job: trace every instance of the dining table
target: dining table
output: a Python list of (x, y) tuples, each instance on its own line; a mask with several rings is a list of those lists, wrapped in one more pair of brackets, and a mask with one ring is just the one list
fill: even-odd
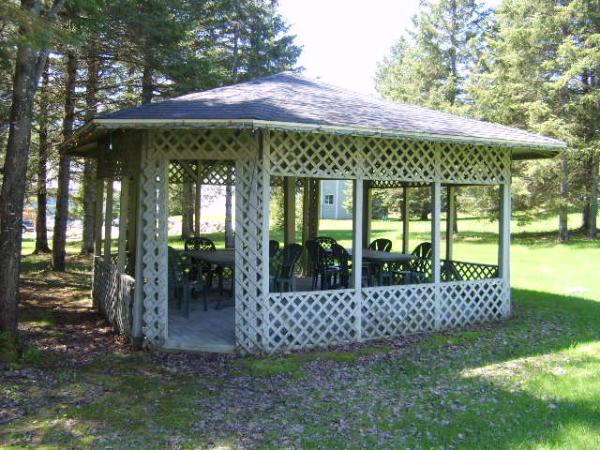
[(218, 266), (222, 268), (228, 268), (232, 271), (233, 275), (231, 283), (231, 294), (232, 298), (235, 298), (235, 249), (216, 249), (214, 250), (181, 250), (182, 254), (189, 257), (200, 261)]
[[(383, 267), (386, 264), (393, 264), (404, 265), (414, 260), (418, 259), (416, 255), (397, 252), (390, 252), (368, 249), (362, 249), (362, 261), (375, 267), (377, 281), (378, 285), (382, 285), (385, 274)], [(348, 254), (352, 257), (352, 249), (347, 249)]]

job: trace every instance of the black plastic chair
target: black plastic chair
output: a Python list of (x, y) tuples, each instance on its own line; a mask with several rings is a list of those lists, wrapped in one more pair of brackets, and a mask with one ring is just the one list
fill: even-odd
[(296, 287), (294, 273), (303, 251), (303, 247), (300, 245), (295, 243), (284, 246), (282, 250), (276, 253), (274, 260), (271, 265), (271, 267), (273, 278), (272, 290), (283, 292), (284, 288), (288, 291), (294, 291)]
[[(370, 264), (369, 269), (369, 278), (373, 280), (378, 280), (382, 284), (390, 284), (392, 272), (391, 274), (390, 270), (395, 270), (395, 267), (385, 264)], [(382, 238), (374, 240), (369, 244), (368, 249), (378, 251), (390, 252), (392, 248), (392, 241), (388, 239)]]
[(392, 271), (395, 277), (401, 277), (403, 284), (423, 283), (426, 279), (428, 269), (431, 263), (431, 258), (432, 244), (429, 242), (422, 242), (415, 247), (411, 254), (415, 256), (416, 258), (405, 265), (405, 267), (398, 270), (394, 270)]
[(331, 248), (328, 253), (316, 240), (307, 240), (305, 243), (305, 247), (308, 253), (310, 261), (312, 280), (312, 288), (313, 290), (317, 288), (319, 277), (321, 277), (321, 290), (325, 289), (328, 285), (332, 275), (340, 270), (338, 266), (335, 265)]
[(269, 258), (273, 258), (279, 249), (280, 245), (280, 243), (276, 240), (269, 240)]
[(168, 247), (168, 280), (169, 298), (176, 300), (178, 310), (183, 308), (183, 313), (186, 318), (189, 317), (190, 308), (191, 301), (194, 291), (201, 291), (203, 296), (204, 312), (208, 310), (207, 287), (201, 272), (196, 280), (191, 280), (191, 271), (186, 271), (185, 265), (179, 252), (172, 247)]
[[(214, 274), (218, 276), (218, 285), (221, 296), (223, 292), (223, 268), (200, 260), (196, 258), (192, 258), (193, 267), (192, 272), (192, 278), (195, 279), (198, 277), (198, 272), (205, 274), (208, 286), (212, 287)], [(204, 237), (192, 237), (185, 240), (184, 245), (185, 250), (204, 251), (215, 251), (216, 247), (214, 243), (211, 239)]]
[(390, 252), (392, 248), (392, 241), (388, 239), (383, 238), (379, 238), (379, 239), (374, 240), (369, 244), (368, 248), (371, 250)]
[(333, 279), (330, 286), (335, 287), (349, 288), (350, 270), (350, 258), (349, 254), (345, 248), (336, 243), (331, 246), (334, 260), (339, 270), (333, 274)]

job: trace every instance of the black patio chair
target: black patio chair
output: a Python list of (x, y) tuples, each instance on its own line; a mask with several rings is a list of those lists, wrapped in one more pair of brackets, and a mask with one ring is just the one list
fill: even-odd
[[(369, 278), (372, 280), (381, 280), (383, 284), (391, 284), (391, 275), (390, 269), (393, 269), (394, 267), (388, 265), (380, 264), (369, 264)], [(382, 238), (374, 240), (369, 244), (368, 249), (378, 251), (390, 252), (392, 248), (392, 241), (388, 239)]]
[(279, 241), (275, 240), (269, 240), (269, 258), (273, 258), (279, 249), (280, 245)]
[(185, 317), (189, 317), (191, 300), (194, 293), (200, 291), (203, 297), (204, 311), (208, 310), (207, 287), (201, 272), (196, 280), (191, 280), (191, 269), (187, 268), (179, 252), (172, 247), (168, 247), (168, 281), (169, 299), (176, 301), (177, 309), (182, 309)]
[(303, 246), (294, 243), (284, 246), (282, 250), (277, 252), (271, 265), (271, 272), (273, 276), (272, 290), (279, 292), (288, 291), (294, 291), (296, 287), (294, 273), (303, 251)]
[(332, 275), (340, 270), (339, 266), (335, 266), (332, 251), (326, 252), (316, 240), (307, 240), (305, 243), (305, 247), (308, 253), (311, 273), (312, 277), (312, 282), (311, 286), (313, 290), (317, 288), (319, 277), (321, 277), (321, 289), (324, 290), (329, 285)]
[(403, 284), (421, 283), (425, 281), (427, 276), (427, 272), (431, 263), (431, 258), (432, 244), (429, 242), (422, 242), (415, 247), (415, 249), (410, 253), (417, 258), (412, 260), (403, 266), (397, 267), (390, 270), (394, 279), (400, 278)]
[[(224, 272), (222, 267), (216, 266), (196, 258), (192, 258), (193, 269), (192, 270), (192, 278), (197, 279), (199, 273), (205, 274), (208, 286), (212, 287), (214, 275), (216, 275), (218, 279), (218, 285), (220, 294), (223, 295), (223, 284)], [(184, 245), (185, 250), (206, 251), (215, 251), (216, 247), (214, 243), (211, 239), (204, 237), (191, 237), (185, 240)]]
[(350, 256), (346, 249), (342, 246), (336, 243), (331, 246), (334, 260), (336, 264), (339, 268), (338, 272), (333, 274), (332, 287), (336, 288), (338, 287), (347, 289), (349, 287), (350, 271)]
[(379, 238), (379, 239), (374, 240), (369, 244), (368, 248), (371, 250), (390, 252), (392, 248), (392, 241), (388, 239), (383, 238)]

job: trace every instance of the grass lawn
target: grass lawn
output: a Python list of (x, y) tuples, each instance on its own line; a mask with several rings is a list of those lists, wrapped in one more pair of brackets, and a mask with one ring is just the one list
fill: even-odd
[[(40, 350), (41, 354), (0, 371), (0, 448), (238, 448), (504, 448), (600, 448), (600, 244), (576, 236), (569, 245), (557, 245), (552, 228), (557, 219), (541, 216), (535, 224), (513, 225), (511, 272), (515, 315), (509, 321), (445, 333), (404, 338), (334, 350), (264, 358), (249, 358), (133, 352), (117, 342), (98, 316), (89, 310), (86, 261), (76, 257), (66, 275), (46, 271), (47, 257), (25, 257), (23, 320), (21, 327), (28, 344)], [(494, 263), (496, 256), (496, 223), (463, 217), (455, 247), (456, 259)], [(400, 222), (374, 222), (373, 237), (390, 237), (398, 248)], [(320, 230), (349, 244), (348, 222), (323, 221)], [(428, 238), (428, 223), (411, 223), (413, 245)], [(5, 411), (18, 411), (12, 419)]]

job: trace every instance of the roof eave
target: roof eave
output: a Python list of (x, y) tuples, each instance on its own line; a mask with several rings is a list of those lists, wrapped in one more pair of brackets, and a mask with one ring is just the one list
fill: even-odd
[(566, 148), (566, 143), (559, 141), (555, 143), (534, 143), (526, 141), (480, 138), (474, 137), (422, 133), (376, 128), (371, 128), (269, 121), (250, 119), (104, 119), (98, 118), (91, 121), (82, 127), (68, 140), (60, 146), (67, 149), (71, 155), (82, 153), (75, 150), (89, 144), (104, 131), (119, 129), (185, 128), (196, 129), (208, 128), (263, 129), (290, 131), (319, 132), (327, 132), (336, 134), (379, 137), (392, 137), (429, 141), (496, 146), (523, 149), (515, 159), (551, 158)]

